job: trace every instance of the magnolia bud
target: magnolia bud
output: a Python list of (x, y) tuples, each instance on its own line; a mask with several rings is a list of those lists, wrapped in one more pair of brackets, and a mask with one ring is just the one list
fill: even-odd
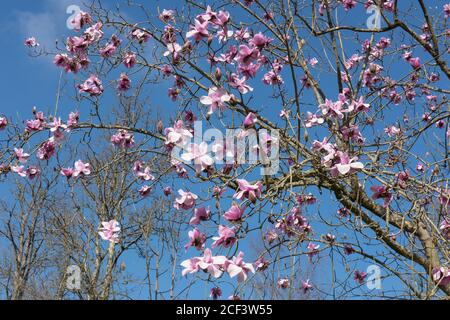
[(221, 77), (222, 77), (222, 73), (219, 67), (217, 67), (215, 71), (215, 74), (214, 75), (216, 80), (219, 81), (220, 81)]
[(157, 131), (160, 133), (164, 132), (163, 131), (163, 123), (160, 119), (157, 124)]

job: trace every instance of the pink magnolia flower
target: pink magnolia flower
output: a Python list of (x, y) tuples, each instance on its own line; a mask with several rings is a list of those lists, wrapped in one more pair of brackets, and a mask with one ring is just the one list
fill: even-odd
[(425, 165), (419, 162), (416, 167), (416, 170), (419, 172), (424, 172), (425, 170)]
[(0, 117), (0, 131), (4, 130), (8, 124), (8, 122), (6, 118), (4, 117)]
[(200, 258), (196, 257), (194, 258), (188, 259), (183, 261), (180, 265), (185, 268), (182, 271), (182, 276), (184, 276), (189, 273), (192, 274), (198, 272), (200, 269), (199, 264)]
[(151, 37), (151, 35), (149, 32), (142, 28), (140, 28), (132, 31), (131, 34), (130, 33), (132, 39), (137, 40), (139, 44), (141, 44), (148, 41)]
[(446, 286), (449, 284), (450, 284), (450, 268), (444, 267), (438, 267), (440, 268), (435, 268), (433, 271), (433, 280), (438, 284), (445, 287)]
[(143, 197), (147, 197), (151, 192), (153, 190), (151, 186), (145, 185), (143, 186), (139, 189), (140, 196), (141, 195)]
[(128, 52), (124, 57), (123, 59), (123, 63), (126, 68), (133, 68), (136, 63), (136, 54), (133, 52)]
[(192, 143), (188, 148), (188, 152), (181, 154), (181, 158), (186, 161), (189, 162), (193, 160), (197, 172), (204, 171), (209, 166), (213, 165), (214, 161), (210, 156), (208, 152), (208, 145), (206, 142), (202, 142), (199, 144)]
[(40, 160), (48, 160), (54, 155), (56, 151), (56, 147), (55, 142), (51, 139), (50, 139), (46, 141), (41, 145), (36, 154), (36, 157)]
[(30, 47), (35, 47), (39, 46), (39, 44), (36, 40), (35, 37), (31, 37), (27, 38), (24, 42), (25, 46)]
[(309, 60), (309, 63), (313, 68), (318, 62), (317, 58), (314, 57)]
[[(67, 122), (67, 128), (73, 128), (77, 126), (79, 119), (79, 112), (72, 112), (69, 114), (69, 118)], [(69, 131), (68, 129), (67, 131)]]
[(330, 172), (334, 178), (340, 174), (343, 175), (350, 173), (352, 173), (358, 170), (360, 170), (364, 168), (364, 166), (361, 162), (357, 162), (358, 158), (359, 157), (354, 157), (350, 158), (347, 153), (339, 151), (337, 151), (337, 155), (339, 158), (340, 162), (335, 164), (330, 170)]
[(173, 192), (171, 187), (169, 186), (168, 186), (164, 188), (163, 191), (164, 195), (167, 196), (171, 195)]
[(362, 95), (357, 101), (352, 101), (352, 102), (349, 106), (349, 111), (355, 111), (356, 113), (360, 112), (364, 112), (366, 113), (369, 111), (370, 107), (370, 105), (366, 103), (364, 103), (364, 99)]
[(32, 180), (40, 174), (40, 169), (35, 166), (29, 166), (26, 171), (26, 175), (28, 178), (28, 179)]
[(130, 89), (131, 85), (131, 81), (127, 75), (128, 74), (122, 73), (119, 78), (118, 83), (117, 89), (120, 91), (126, 91)]
[(231, 96), (223, 88), (211, 87), (208, 92), (208, 96), (203, 96), (200, 98), (200, 102), (205, 105), (210, 105), (208, 113), (209, 115), (211, 114), (218, 108), (222, 111), (225, 109), (226, 105), (225, 103), (230, 101), (231, 100)]
[(443, 10), (445, 15), (445, 19), (449, 18), (450, 16), (450, 2), (449, 4), (445, 4), (443, 7)]
[(257, 198), (261, 197), (262, 186), (262, 182), (260, 181), (259, 181), (255, 184), (250, 184), (247, 180), (241, 179), (237, 179), (238, 186), (240, 191), (236, 192), (233, 196), (235, 198), (239, 200), (246, 198), (250, 200), (251, 202), (255, 203)]
[(88, 24), (92, 23), (92, 19), (89, 13), (83, 12), (85, 11), (80, 11), (70, 22), (75, 31), (79, 31), (87, 24)]
[(253, 47), (249, 47), (245, 45), (240, 45), (238, 51), (238, 53), (236, 57), (236, 61), (241, 65), (248, 65), (259, 57), (260, 53), (260, 52), (257, 48)]
[(62, 168), (60, 172), (63, 175), (68, 179), (72, 177), (74, 172), (74, 169), (72, 168)]
[(119, 129), (116, 134), (112, 135), (110, 140), (113, 145), (116, 146), (123, 148), (129, 148), (133, 146), (134, 146), (134, 138), (133, 134), (124, 129)]
[(238, 278), (238, 282), (241, 282), (246, 280), (249, 272), (255, 273), (254, 266), (250, 263), (245, 263), (243, 260), (244, 253), (242, 251), (235, 257), (233, 257), (231, 261), (229, 259), (225, 264), (225, 268), (231, 278), (235, 277), (236, 275)]
[(193, 246), (194, 247), (198, 250), (202, 250), (204, 248), (206, 240), (206, 236), (205, 234), (200, 232), (197, 228), (192, 229), (194, 230), (188, 232), (189, 240), (190, 240), (185, 246), (186, 250)]
[(264, 75), (262, 80), (264, 84), (271, 85), (276, 85), (283, 84), (284, 82), (284, 81), (279, 73), (274, 71), (275, 70), (271, 70), (265, 74)]
[(308, 278), (306, 281), (302, 281), (302, 283), (301, 287), (304, 294), (308, 293), (313, 287), (310, 283), (310, 281)]
[(144, 171), (138, 170), (135, 173), (136, 176), (142, 180), (146, 181), (155, 180), (155, 177), (151, 174), (151, 170), (149, 166), (145, 167)]
[(30, 156), (30, 154), (24, 152), (22, 148), (14, 148), (14, 151), (17, 158), (20, 163), (26, 163), (28, 159)]
[(401, 130), (398, 128), (394, 126), (392, 126), (385, 128), (384, 131), (389, 137), (400, 134)]
[(20, 176), (22, 177), (26, 177), (27, 173), (26, 175), (26, 170), (24, 166), (22, 165), (18, 166), (11, 166), (11, 171), (16, 173)]
[(109, 241), (114, 243), (118, 243), (119, 241), (119, 233), (121, 229), (119, 223), (115, 220), (111, 220), (108, 222), (101, 222), (101, 226), (98, 233), (101, 237), (104, 240)]
[(208, 38), (209, 36), (208, 27), (209, 21), (205, 21), (201, 22), (197, 19), (195, 19), (194, 24), (194, 26), (190, 26), (190, 31), (186, 33), (186, 38), (194, 37), (195, 41), (199, 42), (203, 38)]
[(278, 289), (279, 288), (284, 289), (286, 289), (290, 287), (290, 282), (288, 278), (280, 278), (277, 282)]
[(314, 126), (319, 125), (324, 123), (324, 119), (322, 117), (318, 117), (317, 115), (312, 113), (308, 111), (307, 113), (307, 117), (305, 125), (308, 128), (310, 128)]
[(190, 192), (186, 192), (179, 188), (178, 192), (180, 196), (180, 197), (175, 199), (174, 208), (178, 210), (188, 210), (194, 207), (196, 203), (196, 199), (199, 197), (195, 194)]
[(279, 118), (289, 119), (289, 116), (290, 110), (282, 109), (280, 112), (279, 116), (281, 117)]
[(439, 228), (441, 231), (445, 239), (450, 240), (450, 218), (445, 218), (442, 222)]
[(170, 21), (171, 20), (173, 20), (174, 10), (170, 10), (164, 9), (163, 10), (159, 15), (159, 19), (166, 23)]
[(92, 96), (97, 96), (102, 94), (104, 89), (103, 88), (102, 83), (99, 78), (98, 79), (95, 75), (91, 75), (83, 84), (78, 85), (78, 88), (80, 92), (84, 92), (88, 93)]
[(416, 57), (414, 58), (410, 58), (409, 61), (410, 65), (415, 69), (420, 69), (421, 65), (420, 60), (420, 58)]
[(234, 73), (233, 73), (229, 75), (228, 80), (228, 84), (232, 87), (238, 89), (239, 92), (243, 94), (253, 91), (253, 88), (246, 83), (247, 79), (248, 81), (247, 77), (243, 76), (245, 77), (240, 78)]
[(80, 160), (79, 160), (75, 162), (74, 167), (74, 171), (72, 175), (73, 177), (86, 176), (91, 174), (91, 166), (89, 163), (85, 163)]
[(319, 105), (319, 107), (322, 111), (323, 116), (328, 116), (333, 118), (336, 117), (340, 119), (342, 119), (345, 115), (342, 113), (347, 111), (342, 109), (342, 103), (339, 101), (335, 103), (334, 103), (330, 100), (326, 99), (325, 103)]
[(87, 28), (83, 34), (84, 38), (91, 44), (92, 43), (97, 42), (102, 38), (104, 33), (103, 32), (101, 29), (103, 25), (101, 22), (98, 22), (91, 26), (92, 27)]
[(307, 247), (308, 251), (308, 253), (307, 254), (310, 260), (314, 257), (314, 255), (318, 254), (318, 250), (320, 247), (320, 245), (316, 245), (316, 244), (310, 242)]
[(354, 280), (358, 282), (360, 284), (364, 284), (365, 280), (366, 276), (367, 278), (367, 273), (365, 272), (361, 272), (357, 270), (355, 270), (354, 273)]
[(389, 192), (387, 188), (383, 186), (373, 186), (369, 189), (373, 192), (372, 199), (376, 200), (377, 199), (384, 199), (384, 207), (388, 207), (393, 198), (393, 195)]
[(258, 271), (262, 271), (266, 270), (269, 266), (269, 262), (265, 260), (266, 259), (262, 256), (255, 261), (256, 270)]
[(179, 120), (173, 125), (175, 126), (167, 128), (165, 130), (166, 140), (166, 144), (176, 144), (180, 143), (184, 145), (189, 139), (193, 137), (192, 133), (184, 127), (184, 125), (183, 121)]
[(256, 124), (258, 120), (256, 115), (254, 113), (250, 112), (245, 118), (243, 122), (243, 125), (245, 129), (247, 129), (255, 125)]
[(197, 225), (201, 223), (200, 222), (209, 220), (211, 215), (211, 211), (205, 207), (203, 206), (204, 207), (196, 208), (194, 210), (194, 214), (192, 218), (190, 219), (189, 224), (193, 225)]
[(245, 208), (243, 208), (241, 209), (238, 204), (234, 203), (233, 204), (227, 212), (225, 212), (224, 217), (227, 220), (231, 222), (240, 221), (244, 212)]
[(265, 36), (260, 32), (256, 34), (255, 34), (252, 39), (250, 39), (248, 43), (253, 46), (261, 50), (262, 49), (268, 46), (268, 45), (274, 40)]
[(215, 287), (210, 290), (210, 297), (214, 300), (216, 300), (222, 296), (222, 289), (221, 291), (220, 287)]
[(229, 228), (225, 226), (219, 225), (219, 237), (214, 237), (211, 239), (215, 240), (212, 245), (211, 247), (214, 248), (218, 246), (222, 246), (226, 248), (233, 246), (237, 239), (235, 236), (234, 228)]

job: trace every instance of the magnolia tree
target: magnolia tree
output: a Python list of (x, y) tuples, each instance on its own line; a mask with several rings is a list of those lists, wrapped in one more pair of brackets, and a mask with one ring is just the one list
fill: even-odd
[[(48, 273), (56, 265), (55, 288), (48, 296), (62, 298), (70, 296), (71, 289), (79, 298), (131, 298), (130, 277), (140, 278), (133, 285), (147, 287), (147, 298), (195, 298), (206, 289), (212, 298), (342, 298), (367, 297), (432, 299), (450, 297), (450, 263), (449, 108), (448, 25), (450, 5), (440, 1), (331, 0), (243, 1), (235, 0), (201, 3), (188, 1), (165, 8), (131, 2), (111, 8), (99, 0), (85, 7), (69, 20), (73, 32), (53, 49), (39, 46), (39, 39), (29, 38), (25, 43), (32, 56), (54, 55), (54, 68), (60, 68), (61, 74), (55, 109), (43, 113), (36, 108), (23, 124), (5, 113), (0, 118), (3, 182), (21, 185), (18, 200), (5, 201), (3, 216), (9, 217), (3, 234), (15, 254), (2, 274), (4, 288), (18, 292), (10, 298), (34, 297), (30, 288), (38, 286), (32, 274)], [(128, 263), (143, 264), (144, 273), (124, 276), (123, 253), (131, 250), (140, 256)], [(79, 288), (65, 288), (67, 265), (82, 269)], [(13, 203), (23, 204), (19, 212)], [(42, 243), (47, 249), (38, 251)]]

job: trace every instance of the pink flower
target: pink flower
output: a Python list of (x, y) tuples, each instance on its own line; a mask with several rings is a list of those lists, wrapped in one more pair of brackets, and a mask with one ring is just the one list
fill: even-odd
[(139, 192), (142, 197), (146, 197), (151, 193), (152, 189), (152, 187), (147, 185), (142, 186), (139, 190)]
[(450, 240), (450, 218), (445, 218), (442, 222), (439, 228), (441, 231), (445, 239)]
[(203, 96), (200, 98), (200, 102), (205, 105), (209, 105), (210, 107), (208, 112), (209, 116), (211, 114), (218, 108), (222, 111), (224, 110), (226, 105), (225, 103), (230, 101), (231, 100), (231, 96), (223, 88), (211, 87), (208, 92), (208, 96)]
[(134, 146), (134, 138), (133, 134), (124, 129), (119, 129), (116, 134), (112, 135), (110, 140), (113, 145), (118, 147), (125, 148), (129, 148)]
[(97, 96), (102, 94), (104, 89), (103, 90), (102, 82), (95, 75), (91, 75), (83, 84), (78, 85), (78, 88), (80, 92), (84, 92), (88, 93), (92, 96)]
[(139, 44), (141, 44), (148, 41), (151, 37), (150, 33), (144, 29), (142, 28), (138, 28), (140, 29), (136, 29), (131, 32), (131, 38), (138, 41)]
[(385, 127), (384, 132), (390, 137), (396, 135), (398, 135), (401, 131), (400, 129), (394, 126), (391, 126), (386, 128)]
[(354, 280), (358, 282), (360, 284), (364, 284), (365, 280), (366, 276), (367, 278), (367, 273), (365, 272), (361, 272), (357, 270), (355, 270), (354, 273)]
[(289, 119), (289, 116), (290, 110), (282, 109), (280, 112), (279, 116), (281, 117), (279, 118)]
[(168, 186), (164, 188), (163, 191), (164, 195), (167, 196), (171, 195), (172, 194), (172, 190), (170, 186)]
[(173, 125), (175, 126), (167, 128), (165, 130), (166, 140), (166, 144), (176, 144), (180, 143), (184, 145), (189, 139), (193, 137), (192, 133), (184, 127), (183, 121), (179, 120)]
[(372, 198), (372, 199), (376, 200), (377, 199), (384, 199), (384, 207), (388, 207), (393, 198), (393, 196), (390, 192), (389, 193), (387, 188), (383, 186), (374, 186), (370, 187), (370, 188), (373, 193)]
[(133, 68), (136, 63), (136, 54), (132, 52), (128, 52), (124, 57), (123, 59), (123, 63), (126, 68)]
[(68, 179), (72, 177), (74, 172), (74, 169), (72, 168), (62, 168), (60, 172), (63, 175)]
[(11, 166), (11, 171), (16, 173), (20, 176), (22, 177), (26, 177), (26, 171), (25, 167), (21, 165), (22, 166)]
[(307, 114), (307, 118), (305, 126), (308, 128), (310, 128), (314, 126), (319, 125), (324, 123), (324, 119), (322, 117), (318, 117), (318, 116), (308, 111)]
[(416, 57), (417, 58), (410, 58), (409, 61), (410, 64), (413, 68), (417, 70), (418, 69), (421, 67), (420, 58)]
[(243, 122), (243, 125), (245, 129), (247, 129), (255, 125), (255, 122), (256, 124), (258, 120), (256, 115), (254, 113), (250, 112), (245, 118)]
[(26, 176), (27, 174), (28, 179), (32, 180), (40, 174), (40, 169), (34, 166), (29, 166), (26, 171)]
[(144, 171), (138, 170), (135, 173), (136, 176), (142, 180), (146, 181), (155, 180), (155, 177), (151, 174), (151, 170), (149, 166), (145, 167)]
[(206, 235), (202, 233), (196, 228), (193, 230), (188, 232), (189, 240), (190, 240), (185, 246), (186, 250), (192, 246), (196, 248), (197, 250), (201, 250), (204, 248), (206, 240)]
[(215, 240), (212, 245), (212, 249), (218, 246), (222, 246), (225, 248), (232, 247), (237, 240), (235, 236), (235, 232), (234, 232), (233, 228), (229, 228), (225, 226), (219, 225), (219, 237), (214, 237), (211, 239)]
[(48, 160), (55, 154), (56, 148), (55, 143), (53, 140), (49, 139), (41, 145), (36, 154), (36, 157), (40, 160)]
[(203, 257), (197, 257), (186, 260), (180, 264), (185, 268), (182, 272), (183, 276), (189, 273), (195, 273), (201, 270), (210, 273), (213, 277), (218, 278), (223, 274), (223, 268), (224, 264), (227, 260), (225, 256), (212, 256), (212, 251), (209, 248), (205, 249)]
[(26, 163), (28, 159), (31, 156), (27, 153), (24, 153), (23, 149), (21, 148), (14, 148), (15, 153), (17, 158), (20, 163)]
[(286, 289), (290, 287), (290, 282), (288, 278), (280, 278), (277, 282), (278, 289), (279, 288), (284, 289)]
[(314, 57), (309, 60), (309, 63), (313, 68), (318, 62), (317, 58)]
[(209, 21), (200, 22), (199, 20), (195, 19), (195, 24), (194, 26), (190, 26), (190, 31), (186, 33), (186, 38), (194, 37), (195, 41), (199, 41), (203, 39), (201, 38), (205, 38), (209, 37), (208, 27)]
[(301, 287), (304, 294), (308, 293), (312, 288), (312, 285), (308, 282), (311, 280), (307, 279), (306, 281), (302, 281), (302, 283)]
[(117, 89), (120, 91), (126, 91), (130, 89), (131, 85), (131, 81), (128, 76), (124, 73), (122, 73), (119, 78), (118, 83)]
[(317, 245), (310, 242), (307, 247), (308, 251), (308, 253), (307, 254), (310, 260), (314, 257), (314, 255), (318, 254), (318, 250), (320, 247), (320, 245)]
[(245, 77), (240, 78), (234, 73), (233, 73), (229, 75), (228, 79), (228, 83), (231, 87), (236, 88), (237, 88), (240, 93), (245, 94), (249, 92), (253, 91), (253, 88), (249, 86), (246, 82), (247, 81), (247, 77), (243, 76)]
[(172, 10), (163, 9), (163, 11), (158, 15), (159, 19), (166, 23), (173, 19), (173, 16), (175, 12)]
[(183, 261), (180, 265), (185, 268), (182, 271), (182, 276), (184, 276), (189, 273), (192, 274), (198, 272), (200, 269), (199, 264), (200, 258), (196, 257), (194, 258), (188, 259)]
[(214, 160), (209, 156), (208, 149), (208, 145), (206, 142), (202, 142), (198, 145), (194, 143), (189, 146), (187, 152), (182, 154), (181, 157), (183, 160), (189, 162), (193, 160), (197, 172), (203, 171), (214, 163)]
[(250, 263), (245, 263), (243, 260), (244, 253), (242, 251), (235, 257), (233, 257), (231, 261), (229, 259), (225, 264), (225, 268), (231, 278), (235, 277), (236, 275), (238, 278), (238, 282), (241, 282), (246, 280), (249, 272), (255, 273), (254, 266)]
[(75, 31), (79, 31), (87, 24), (88, 24), (92, 23), (92, 19), (90, 15), (88, 13), (81, 11), (70, 21), (70, 22)]
[(222, 291), (219, 287), (215, 287), (210, 290), (210, 297), (214, 299), (212, 300), (216, 300), (222, 296)]
[(74, 167), (74, 171), (72, 175), (74, 177), (82, 176), (86, 176), (91, 174), (91, 167), (89, 163), (85, 163), (80, 160), (79, 160), (75, 162)]
[(438, 284), (445, 287), (446, 286), (449, 284), (450, 284), (450, 269), (446, 267), (441, 267), (433, 269), (433, 280)]
[(356, 1), (354, 0), (342, 0), (342, 4), (344, 7), (345, 11), (348, 11), (356, 6)]
[(338, 117), (336, 118), (342, 119), (344, 116), (343, 112), (347, 111), (342, 109), (342, 102), (339, 101), (335, 103), (327, 99), (326, 99), (325, 103), (319, 105), (319, 107), (322, 111), (323, 116), (328, 116), (333, 118)]
[(190, 219), (189, 224), (193, 225), (197, 225), (201, 223), (200, 222), (209, 220), (211, 215), (211, 211), (203, 206), (204, 207), (196, 208), (194, 210), (194, 214), (192, 218)]
[(196, 199), (199, 197), (195, 194), (190, 192), (186, 192), (179, 188), (178, 192), (180, 196), (180, 197), (175, 199), (174, 208), (178, 210), (188, 210), (194, 207), (196, 203)]
[(27, 38), (24, 42), (25, 46), (30, 47), (35, 47), (39, 46), (39, 44), (36, 40), (35, 37), (29, 37), (31, 38)]
[(258, 49), (253, 47), (249, 47), (245, 45), (240, 45), (236, 59), (236, 61), (241, 65), (248, 65), (259, 57), (260, 53)]
[[(72, 112), (69, 114), (69, 118), (67, 122), (67, 127), (70, 128), (76, 127), (77, 123), (78, 125), (79, 117), (79, 112)], [(68, 129), (67, 131), (69, 131)]]
[(265, 260), (266, 259), (262, 256), (255, 261), (256, 270), (259, 271), (263, 271), (267, 269), (269, 265), (269, 262)]
[(449, 18), (450, 16), (450, 2), (449, 4), (445, 4), (443, 7), (443, 10), (445, 15), (445, 19)]
[(347, 153), (339, 151), (336, 153), (339, 158), (340, 162), (335, 164), (330, 170), (331, 173), (333, 177), (335, 177), (339, 175), (339, 174), (344, 175), (348, 173), (352, 173), (362, 169), (364, 168), (364, 166), (361, 162), (357, 162), (358, 158), (356, 157), (350, 158)]
[(8, 124), (8, 122), (6, 118), (4, 117), (0, 117), (0, 131), (4, 130)]
[(227, 220), (231, 222), (233, 222), (240, 221), (244, 212), (245, 208), (243, 208), (241, 209), (238, 204), (234, 203), (233, 204), (227, 212), (225, 212), (224, 217)]
[(99, 232), (98, 233), (101, 237), (104, 240), (109, 241), (114, 243), (118, 243), (119, 241), (119, 233), (121, 229), (119, 223), (115, 220), (111, 220), (108, 222), (101, 222), (102, 226), (102, 227), (99, 228)]
[(247, 180), (241, 179), (237, 179), (238, 186), (240, 191), (236, 192), (233, 197), (239, 200), (246, 198), (250, 200), (251, 202), (255, 203), (257, 198), (261, 197), (262, 185), (261, 181), (259, 181), (255, 184), (250, 184)]
[(265, 36), (260, 32), (256, 34), (255, 34), (253, 38), (249, 40), (249, 44), (261, 50), (263, 48), (268, 46), (273, 40)]

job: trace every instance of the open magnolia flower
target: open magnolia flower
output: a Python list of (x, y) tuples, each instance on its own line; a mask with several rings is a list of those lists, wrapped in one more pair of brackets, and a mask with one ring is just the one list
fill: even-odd
[(99, 228), (99, 232), (98, 233), (101, 237), (104, 240), (116, 243), (119, 242), (119, 233), (121, 229), (119, 223), (115, 220), (109, 220), (111, 221), (101, 223), (102, 226)]

